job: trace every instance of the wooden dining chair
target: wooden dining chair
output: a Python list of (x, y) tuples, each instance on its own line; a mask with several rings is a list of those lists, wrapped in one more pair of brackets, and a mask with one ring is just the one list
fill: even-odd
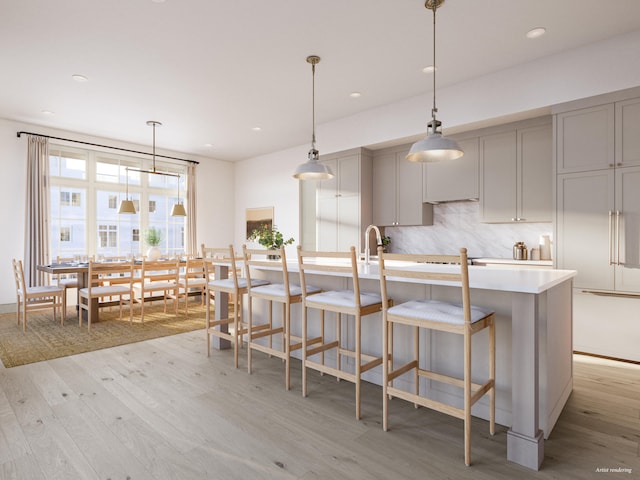
[(64, 325), (66, 310), (66, 301), (65, 288), (61, 286), (47, 285), (49, 286), (27, 286), (24, 276), (24, 270), (22, 260), (12, 259), (12, 263), (16, 288), (16, 312), (18, 326), (21, 322), (21, 317), (23, 317), (23, 331), (26, 331), (28, 312), (33, 311), (49, 309), (53, 310), (54, 322), (56, 319), (57, 310), (61, 309), (61, 325)]
[(203, 258), (187, 258), (183, 271), (179, 274), (178, 285), (182, 291), (181, 296), (184, 296), (185, 302), (185, 316), (188, 312), (189, 294), (195, 290), (196, 294), (199, 290), (200, 294), (201, 305), (203, 306), (205, 301), (206, 286), (208, 282), (205, 261)]
[(140, 321), (144, 323), (144, 317), (145, 303), (153, 298), (154, 294), (161, 293), (164, 307), (164, 312), (167, 313), (167, 299), (173, 299), (174, 313), (176, 316), (178, 312), (179, 287), (179, 260), (160, 260), (154, 261), (143, 259), (140, 271), (140, 276), (133, 281), (134, 301), (141, 304), (140, 317)]
[[(285, 247), (281, 245), (280, 250), (250, 249), (243, 245), (243, 256), (247, 282), (248, 302), (246, 323), (247, 327), (248, 373), (252, 374), (252, 350), (261, 351), (270, 355), (283, 359), (285, 363), (285, 389), (290, 390), (290, 374), (291, 352), (302, 348), (302, 337), (293, 335), (291, 327), (291, 305), (302, 302), (302, 288), (298, 284), (291, 282), (286, 261)], [(255, 275), (256, 271), (262, 268), (277, 269), (282, 276), (282, 281), (265, 284), (259, 284)], [(268, 308), (266, 321), (254, 321), (253, 310), (253, 299), (261, 299), (267, 302)], [(282, 305), (282, 317), (279, 325), (273, 323), (273, 306), (274, 302)], [(308, 295), (320, 292), (320, 288), (308, 284), (305, 288)], [(280, 344), (273, 345), (274, 336), (280, 340)]]
[(127, 262), (100, 262), (90, 261), (88, 269), (88, 286), (79, 289), (79, 309), (78, 313), (80, 326), (82, 325), (83, 315), (83, 311), (87, 311), (88, 331), (90, 331), (92, 322), (97, 320), (93, 318), (95, 308), (95, 304), (99, 304), (100, 300), (107, 297), (111, 298), (118, 297), (120, 319), (122, 319), (123, 302), (127, 301), (129, 305), (129, 321), (132, 322), (132, 311), (133, 293), (132, 289), (133, 269), (134, 264), (132, 260)]
[[(383, 362), (383, 430), (388, 430), (389, 398), (396, 397), (462, 419), (464, 423), (464, 460), (466, 465), (470, 466), (471, 416), (471, 407), (488, 392), (489, 396), (490, 435), (495, 434), (495, 315), (493, 311), (470, 304), (467, 249), (461, 247), (459, 255), (428, 255), (384, 253), (383, 248), (378, 248), (380, 284), (383, 303), (388, 299), (388, 284), (395, 280), (409, 279), (442, 282), (447, 286), (459, 286), (461, 303), (457, 304), (426, 299), (418, 299), (383, 308), (384, 327), (383, 332), (383, 357), (389, 361)], [(462, 335), (464, 348), (463, 371), (461, 377), (439, 372), (433, 367), (429, 367), (429, 350), (420, 354), (420, 328)], [(486, 328), (489, 333), (489, 378), (480, 384), (472, 382), (472, 336)], [(413, 333), (413, 359), (400, 366), (394, 365), (393, 330), (395, 325), (410, 326)], [(420, 390), (420, 378), (425, 378), (431, 381), (455, 386), (462, 390), (464, 402), (461, 408), (430, 397), (429, 392)], [(408, 373), (412, 374), (413, 393), (402, 388), (393, 381)], [(433, 269), (426, 269), (425, 264), (437, 263)]]
[[(362, 374), (383, 363), (381, 354), (372, 352), (367, 354), (362, 351), (362, 319), (382, 311), (382, 299), (379, 294), (361, 292), (359, 285), (358, 267), (355, 247), (353, 245), (348, 252), (327, 252), (305, 251), (298, 245), (298, 260), (303, 301), (302, 328), (303, 343), (302, 350), (302, 395), (307, 396), (307, 367), (351, 382), (355, 384), (356, 408), (356, 418), (361, 419), (361, 388)], [(306, 288), (308, 275), (327, 273), (342, 275), (351, 283), (352, 289), (345, 288), (310, 294)], [(309, 338), (309, 310), (319, 310), (319, 337)], [(343, 317), (347, 321), (353, 319), (354, 333), (353, 344), (349, 346), (342, 330)], [(333, 312), (336, 318), (334, 336), (327, 335), (325, 328), (325, 312)], [(331, 366), (326, 364), (324, 355), (328, 352), (335, 352), (335, 364)], [(371, 321), (371, 327), (381, 333), (381, 319)], [(355, 364), (352, 369), (342, 361), (344, 357), (352, 358)]]

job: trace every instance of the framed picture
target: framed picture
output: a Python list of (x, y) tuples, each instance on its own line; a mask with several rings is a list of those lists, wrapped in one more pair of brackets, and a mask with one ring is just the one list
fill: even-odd
[(274, 207), (263, 207), (261, 208), (250, 208), (246, 209), (246, 237), (248, 240), (253, 231), (267, 224), (269, 229), (273, 227), (274, 213)]

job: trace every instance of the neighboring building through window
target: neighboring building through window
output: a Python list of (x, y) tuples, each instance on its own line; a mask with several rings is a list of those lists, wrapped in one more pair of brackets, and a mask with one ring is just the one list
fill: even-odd
[(108, 201), (108, 208), (113, 209), (117, 208), (118, 206), (118, 200), (117, 195), (110, 195)]
[(71, 228), (69, 227), (60, 227), (60, 242), (70, 242), (71, 240)]

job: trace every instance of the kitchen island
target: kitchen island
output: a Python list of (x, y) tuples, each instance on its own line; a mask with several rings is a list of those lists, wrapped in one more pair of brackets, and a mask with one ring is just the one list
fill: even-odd
[[(572, 280), (577, 272), (563, 270), (506, 268), (496, 269), (479, 266), (469, 266), (469, 274), (472, 303), (496, 311), (496, 422), (509, 428), (507, 436), (507, 456), (509, 460), (535, 470), (539, 469), (544, 458), (544, 441), (550, 434), (572, 390)], [(462, 371), (462, 344), (451, 335), (439, 331), (423, 334), (420, 341), (429, 348), (421, 348), (425, 363), (446, 373), (460, 375)], [(460, 288), (442, 281), (407, 281), (389, 283), (389, 293), (396, 303), (407, 300), (427, 298), (460, 303)], [(362, 341), (363, 350), (381, 352), (381, 313), (363, 322)], [(378, 265), (373, 262), (369, 265), (361, 264), (359, 269), (361, 291), (379, 292)], [(350, 288), (349, 279), (337, 274), (326, 273), (311, 276), (309, 282), (326, 289)], [(456, 403), (461, 401), (460, 392), (450, 387), (435, 384), (428, 390), (434, 398)], [(394, 336), (394, 354), (401, 356), (403, 352), (411, 353), (411, 337), (398, 330)], [(474, 340), (473, 349), (479, 358), (485, 359), (489, 336), (480, 334)], [(474, 407), (472, 415), (488, 419), (488, 401), (480, 401)], [(472, 376), (485, 377), (489, 368), (481, 361), (475, 361)], [(366, 373), (365, 380), (381, 384), (381, 371), (374, 369)], [(297, 262), (289, 262), (288, 267), (292, 282), (296, 283)], [(345, 338), (353, 339), (354, 334), (348, 321), (343, 323)], [(276, 274), (265, 267), (262, 272), (263, 277), (278, 282)], [(419, 268), (445, 270), (453, 268), (445, 265), (424, 265)], [(299, 318), (299, 311), (293, 311), (291, 319)], [(309, 331), (311, 337), (318, 332)], [(292, 330), (297, 323), (292, 320)]]

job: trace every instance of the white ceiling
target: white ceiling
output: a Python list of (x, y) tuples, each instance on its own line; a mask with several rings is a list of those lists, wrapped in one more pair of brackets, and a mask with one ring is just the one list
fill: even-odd
[[(148, 145), (153, 135), (145, 121), (158, 120), (164, 124), (157, 132), (157, 147), (232, 161), (311, 142), (311, 67), (304, 59), (314, 53), (323, 59), (316, 68), (316, 124), (431, 91), (433, 78), (421, 70), (432, 62), (432, 14), (419, 0), (0, 0), (0, 117), (55, 128)], [(438, 88), (576, 47), (640, 29), (640, 0), (448, 0), (437, 12)], [(535, 40), (525, 39), (525, 32), (537, 26), (547, 27), (547, 34)], [(74, 82), (72, 74), (86, 75), (88, 82)], [(353, 90), (363, 93), (357, 100), (348, 96)]]

